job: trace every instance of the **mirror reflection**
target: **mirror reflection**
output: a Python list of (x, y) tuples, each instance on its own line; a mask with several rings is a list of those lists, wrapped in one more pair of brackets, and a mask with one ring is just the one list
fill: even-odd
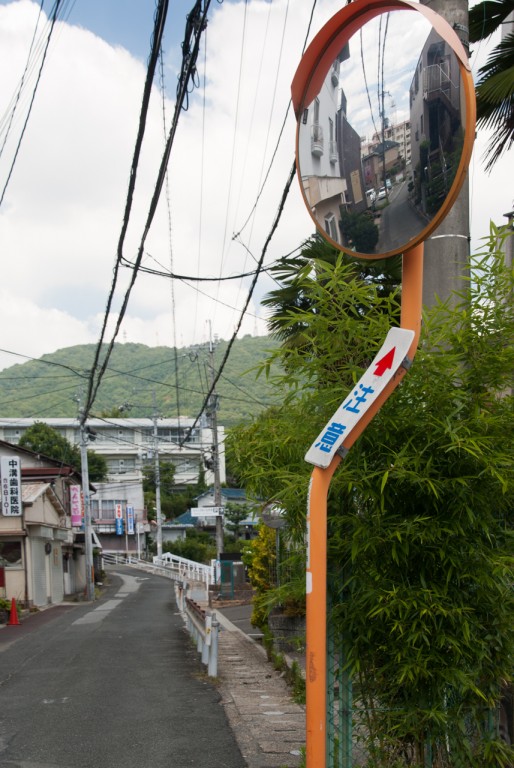
[(401, 251), (413, 244), (443, 205), (457, 171), (463, 147), (464, 97), (458, 61), (452, 49), (419, 13), (394, 11), (383, 14), (369, 22), (350, 39), (331, 66), (318, 94), (300, 113), (298, 145), (299, 168), (306, 200), (317, 226), (342, 248), (369, 256)]

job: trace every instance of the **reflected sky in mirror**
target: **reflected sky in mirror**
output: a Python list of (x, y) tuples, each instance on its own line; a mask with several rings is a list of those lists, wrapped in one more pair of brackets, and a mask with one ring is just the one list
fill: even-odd
[(458, 167), (463, 144), (463, 98), (458, 61), (450, 47), (421, 15), (414, 12), (393, 11), (381, 15), (367, 24), (350, 39), (331, 66), (318, 95), (300, 114), (298, 147), (299, 165), (305, 197), (317, 226), (342, 248), (369, 256), (401, 251), (413, 244), (442, 206), (450, 189)]

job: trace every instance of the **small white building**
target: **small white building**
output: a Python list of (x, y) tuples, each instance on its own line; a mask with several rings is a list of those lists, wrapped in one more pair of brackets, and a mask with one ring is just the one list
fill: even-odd
[(73, 468), (51, 459), (0, 441), (0, 471), (2, 487), (2, 503), (0, 515), (0, 596), (26, 606), (42, 606), (61, 602), (65, 596), (81, 592), (85, 586), (85, 545), (76, 540), (81, 528), (72, 526), (71, 489), (79, 487), (82, 481), (79, 473)]

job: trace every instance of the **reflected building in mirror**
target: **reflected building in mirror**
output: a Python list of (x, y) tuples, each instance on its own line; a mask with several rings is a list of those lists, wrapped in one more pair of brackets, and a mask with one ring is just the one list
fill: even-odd
[(359, 211), (367, 208), (360, 157), (360, 137), (348, 122), (346, 114), (346, 98), (340, 86), (339, 77), (340, 63), (349, 57), (349, 46), (345, 47), (333, 63), (318, 95), (304, 111), (301, 119), (298, 139), (301, 162), (301, 177), (304, 194), (315, 219), (334, 242), (343, 245), (340, 222), (343, 211)]
[(451, 48), (433, 29), (425, 43), (411, 83), (409, 94), (411, 125), (411, 139), (414, 204), (429, 217), (433, 216), (441, 206), (452, 184), (461, 156), (463, 144), (463, 121), (465, 117), (465, 105), (461, 103), (460, 71), (457, 59)]
[(392, 175), (396, 176), (402, 167), (399, 143), (389, 140), (374, 144), (368, 153), (362, 157), (362, 164), (366, 189), (377, 189), (385, 185), (387, 179)]

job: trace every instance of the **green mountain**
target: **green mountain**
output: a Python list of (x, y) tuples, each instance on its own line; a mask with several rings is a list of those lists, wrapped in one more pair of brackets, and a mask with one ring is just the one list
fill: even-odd
[[(161, 417), (197, 417), (212, 380), (211, 357), (214, 357), (214, 368), (217, 372), (227, 349), (228, 342), (220, 340), (211, 356), (207, 345), (176, 349), (165, 347), (150, 347), (140, 344), (120, 343), (115, 345), (91, 412), (91, 416), (116, 416), (151, 417), (156, 409)], [(90, 344), (66, 348), (32, 361), (13, 366), (0, 372), (0, 417), (30, 417), (34, 418), (75, 416), (78, 411), (78, 397), (84, 402), (87, 391), (89, 373), (97, 345)], [(227, 427), (249, 420), (277, 400), (273, 387), (263, 374), (257, 378), (257, 369), (277, 343), (266, 337), (246, 336), (235, 341), (216, 388), (219, 399), (218, 423)], [(130, 409), (117, 414), (116, 409), (128, 402)]]

